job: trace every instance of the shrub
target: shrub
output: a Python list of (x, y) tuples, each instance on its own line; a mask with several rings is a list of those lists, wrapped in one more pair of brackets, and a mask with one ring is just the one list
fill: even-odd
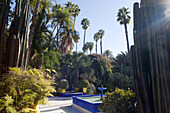
[(12, 109), (13, 111), (20, 112), (28, 112), (32, 110), (33, 110), (34, 106), (40, 103), (45, 104), (46, 101), (47, 103), (47, 97), (45, 96), (54, 96), (50, 93), (53, 92), (55, 92), (55, 90), (51, 85), (53, 84), (53, 80), (51, 80), (51, 77), (41, 71), (36, 69), (32, 69), (24, 71), (21, 71), (20, 68), (10, 68), (10, 70), (8, 73), (1, 75), (0, 80), (0, 112), (7, 112)]
[(68, 81), (66, 79), (62, 79), (60, 82), (60, 88), (63, 89), (68, 89), (69, 87)]
[(125, 89), (132, 88), (130, 89), (134, 88), (132, 86), (132, 77), (130, 77), (126, 75), (124, 75), (118, 72), (110, 74), (109, 73), (109, 78), (106, 84), (108, 90), (113, 89), (113, 91), (116, 87), (120, 88)]
[(82, 88), (86, 88), (90, 86), (90, 84), (88, 80), (86, 79), (82, 80), (80, 83), (80, 87)]
[(94, 84), (90, 84), (90, 85), (87, 89), (87, 93), (88, 95), (92, 95), (96, 93), (96, 86), (95, 88)]
[(116, 88), (112, 93), (106, 93), (106, 97), (104, 97), (103, 96), (102, 101), (104, 103), (100, 104), (99, 108), (102, 112), (113, 113), (136, 113), (137, 111), (136, 112), (137, 107), (133, 105), (137, 102), (136, 101), (135, 93), (132, 92), (132, 90), (128, 89), (128, 91), (124, 91), (126, 90)]

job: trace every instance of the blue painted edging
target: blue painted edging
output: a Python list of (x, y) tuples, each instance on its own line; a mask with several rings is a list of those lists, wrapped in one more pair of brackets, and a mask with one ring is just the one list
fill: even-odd
[(62, 97), (68, 97), (79, 96), (83, 95), (83, 93), (77, 94), (62, 94), (61, 92)]
[(98, 107), (101, 103), (102, 102), (98, 103), (92, 103), (81, 99), (78, 97), (87, 97), (96, 96), (100, 96), (98, 95), (87, 95), (83, 96), (73, 96), (73, 103), (89, 111), (93, 113), (96, 112), (100, 112), (100, 109), (99, 111)]

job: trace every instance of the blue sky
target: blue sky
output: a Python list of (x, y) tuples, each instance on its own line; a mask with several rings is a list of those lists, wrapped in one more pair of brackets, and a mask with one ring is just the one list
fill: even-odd
[[(130, 24), (128, 26), (129, 41), (130, 45), (133, 45), (133, 4), (136, 2), (140, 2), (140, 0), (59, 0), (54, 2), (58, 2), (56, 3), (63, 5), (69, 1), (70, 1), (75, 4), (78, 4), (81, 10), (80, 14), (79, 15), (76, 20), (76, 24), (75, 28), (80, 34), (80, 40), (78, 44), (78, 51), (82, 51), (83, 41), (84, 31), (82, 28), (81, 24), (81, 20), (84, 18), (88, 18), (90, 21), (90, 26), (87, 30), (86, 38), (86, 42), (94, 42), (94, 47), (92, 53), (95, 53), (95, 42), (93, 39), (94, 33), (95, 33), (100, 29), (101, 29), (105, 30), (105, 34), (103, 38), (103, 51), (107, 50), (108, 49), (112, 51), (113, 56), (115, 56), (122, 51), (124, 52), (127, 51), (125, 35), (124, 26), (121, 26), (117, 21), (117, 15), (118, 9), (122, 8), (123, 7), (128, 7), (130, 12), (131, 20)], [(100, 49), (99, 44), (100, 46), (99, 40), (98, 43), (98, 54), (100, 53)], [(73, 50), (75, 50), (75, 45), (74, 48)]]

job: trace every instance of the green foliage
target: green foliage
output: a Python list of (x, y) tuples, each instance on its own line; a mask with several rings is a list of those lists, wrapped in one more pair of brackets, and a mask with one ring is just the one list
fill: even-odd
[(112, 89), (112, 90), (116, 88), (116, 87), (125, 89), (132, 88), (133, 88), (132, 85), (132, 77), (130, 77), (126, 75), (121, 74), (118, 72), (110, 74), (109, 73), (109, 78), (106, 84), (106, 85), (109, 90)]
[(50, 70), (55, 69), (59, 69), (60, 62), (59, 61), (58, 56), (56, 51), (50, 51), (44, 54), (44, 62), (43, 69), (52, 69)]
[(68, 89), (69, 87), (68, 81), (66, 79), (62, 79), (60, 82), (59, 87), (62, 89)]
[(128, 53), (124, 53), (122, 52), (119, 54), (114, 58), (113, 57), (113, 62), (111, 64), (113, 65), (112, 69), (113, 73), (118, 72), (124, 75), (126, 75), (130, 76), (130, 69), (129, 60), (128, 56), (129, 58)]
[(86, 79), (85, 79), (81, 81), (79, 85), (80, 85), (81, 88), (88, 88), (90, 85), (89, 81)]
[(57, 51), (52, 51), (54, 50), (48, 51), (48, 48), (45, 48), (47, 49), (42, 52), (44, 53), (39, 54), (41, 53), (35, 53), (35, 55), (31, 62), (31, 66), (35, 68), (39, 68), (44, 70), (46, 69), (50, 69), (50, 71), (53, 70), (59, 70), (60, 68), (60, 61), (59, 63), (60, 53)]
[(8, 113), (17, 113), (13, 105), (14, 99), (13, 100), (11, 95), (10, 97), (7, 93), (6, 96), (2, 97), (2, 99), (0, 99), (0, 111), (2, 112), (6, 111)]
[[(101, 81), (105, 86), (106, 82), (107, 81), (108, 81), (109, 74), (112, 73), (111, 68), (111, 66), (110, 61), (109, 61), (105, 58), (103, 56), (97, 55), (89, 55), (90, 59), (91, 57), (92, 63), (91, 68), (95, 69), (94, 70), (94, 74), (96, 77), (99, 83)], [(102, 84), (98, 84), (96, 85), (100, 85)]]
[(90, 84), (90, 85), (87, 89), (87, 93), (86, 91), (87, 95), (92, 95), (96, 93), (96, 88), (94, 84)]
[(124, 7), (120, 9), (119, 10), (117, 14), (117, 21), (120, 22), (121, 26), (123, 24), (129, 24), (131, 17), (129, 15), (130, 12), (127, 10), (130, 8), (126, 8)]
[[(51, 92), (55, 92), (55, 90), (51, 85), (53, 84), (53, 80), (48, 77), (45, 73), (41, 71), (36, 69), (32, 69), (24, 71), (21, 71), (20, 68), (10, 68), (10, 69), (9, 73), (4, 74), (1, 76), (0, 83), (0, 92), (1, 106), (8, 106), (4, 103), (9, 103), (8, 105), (13, 106), (10, 108), (15, 108), (16, 111), (19, 112), (26, 110), (29, 110), (26, 108), (30, 108), (29, 112), (31, 110), (32, 106), (36, 105), (40, 103), (45, 104), (47, 96), (52, 96)], [(2, 113), (4, 110), (7, 111), (6, 107), (1, 108)], [(1, 101), (6, 101), (4, 102)], [(8, 95), (10, 96), (7, 96)]]
[(137, 102), (136, 101), (135, 93), (132, 92), (132, 90), (128, 89), (128, 91), (121, 89), (116, 88), (112, 93), (106, 93), (106, 97), (103, 97), (102, 100), (102, 104), (100, 104), (99, 108), (102, 112), (113, 113), (137, 113), (137, 107), (136, 107), (133, 105)]
[(113, 57), (112, 56), (111, 52), (112, 53), (110, 50), (109, 50), (105, 50), (103, 55), (107, 58)]
[(81, 21), (82, 28), (86, 30), (90, 25), (90, 21), (86, 18), (82, 18), (84, 19)]

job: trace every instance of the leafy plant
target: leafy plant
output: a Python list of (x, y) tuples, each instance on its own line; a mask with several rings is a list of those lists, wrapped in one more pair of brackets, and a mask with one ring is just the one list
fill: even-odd
[(94, 84), (89, 84), (91, 85), (87, 88), (87, 92), (85, 92), (89, 95), (92, 95), (96, 93), (96, 86), (95, 88)]
[(68, 89), (69, 87), (68, 81), (66, 79), (62, 79), (60, 82), (60, 88), (63, 89)]
[(135, 93), (131, 92), (133, 91), (129, 89), (127, 91), (125, 90), (116, 88), (112, 93), (106, 93), (106, 97), (103, 97), (102, 100), (102, 104), (100, 104), (99, 108), (102, 112), (113, 113), (137, 113), (137, 107), (135, 106), (136, 102), (136, 100)]
[(12, 104), (13, 104), (14, 100), (14, 98), (13, 100), (11, 95), (10, 97), (7, 93), (6, 96), (1, 99), (0, 100), (0, 111), (3, 112), (5, 112), (1, 110), (6, 110), (7, 112), (7, 113), (11, 112), (9, 113), (17, 113), (15, 109)]
[(133, 88), (132, 85), (132, 77), (130, 77), (126, 75), (121, 74), (118, 72), (110, 74), (109, 73), (109, 78), (106, 84), (107, 88), (110, 89), (115, 89), (116, 87), (125, 89), (132, 88)]
[[(19, 68), (10, 68), (10, 71), (7, 73), (2, 75), (0, 81), (0, 92), (1, 106), (8, 106), (4, 103), (7, 103), (9, 99), (10, 100), (11, 100), (9, 105), (13, 107), (10, 108), (14, 108), (17, 112), (28, 111), (28, 112), (34, 109), (34, 106), (40, 103), (45, 104), (47, 101), (47, 97), (45, 96), (54, 96), (50, 93), (53, 92), (55, 92), (55, 90), (51, 85), (54, 83), (52, 79), (48, 75), (41, 71), (36, 69), (32, 69), (24, 71), (20, 71), (22, 70)], [(8, 111), (7, 107), (1, 107), (0, 112), (7, 111)]]
[(80, 87), (83, 88), (83, 87), (86, 88), (90, 86), (90, 84), (88, 80), (86, 79), (82, 80), (80, 83)]

